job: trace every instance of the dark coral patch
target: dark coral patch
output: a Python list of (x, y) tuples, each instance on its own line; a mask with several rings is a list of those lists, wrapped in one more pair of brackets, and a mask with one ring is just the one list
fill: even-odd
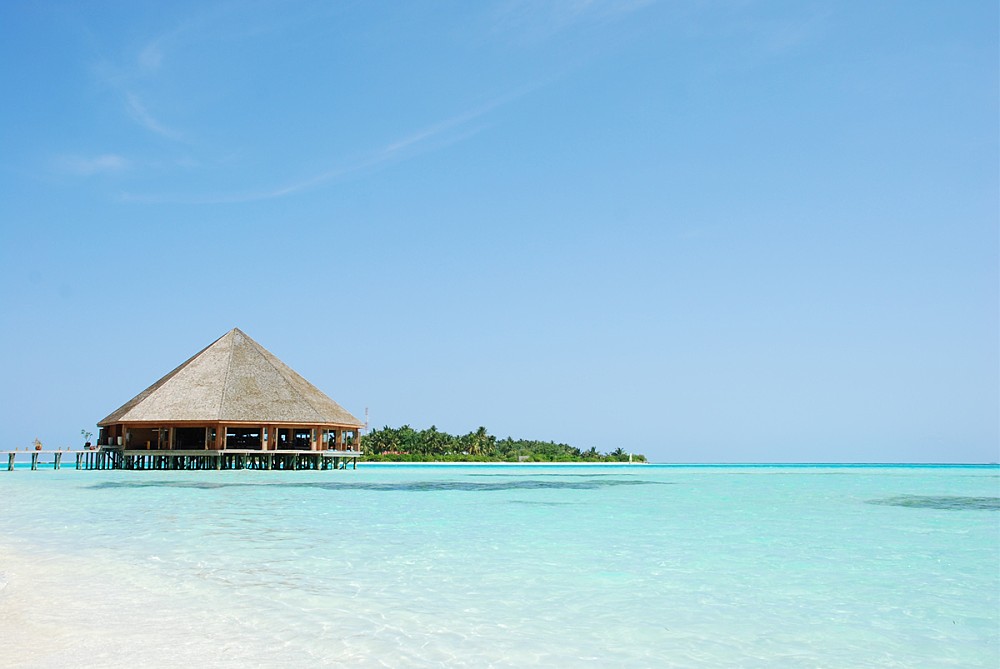
[(904, 495), (889, 498), (869, 501), (870, 504), (916, 508), (951, 510), (1000, 510), (1000, 497), (934, 496)]

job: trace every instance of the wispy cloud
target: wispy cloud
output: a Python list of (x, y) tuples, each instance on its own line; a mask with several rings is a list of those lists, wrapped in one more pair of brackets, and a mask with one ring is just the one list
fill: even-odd
[(761, 16), (751, 6), (734, 3), (707, 6), (701, 11), (691, 11), (685, 24), (686, 35), (691, 38), (736, 41), (744, 45), (740, 53), (753, 55), (752, 64), (758, 59), (790, 53), (821, 38), (829, 28), (830, 20), (835, 14), (833, 10), (818, 8), (806, 3), (795, 6), (795, 10), (778, 17)]
[(140, 126), (160, 136), (176, 141), (183, 140), (183, 133), (163, 122), (137, 94), (136, 90), (148, 90), (156, 85), (156, 79), (162, 67), (166, 56), (165, 45), (173, 39), (179, 31), (173, 31), (161, 35), (147, 42), (126, 61), (118, 63), (106, 60), (95, 63), (91, 70), (98, 80), (116, 94), (116, 98), (120, 101), (126, 114)]
[(382, 148), (378, 153), (383, 159), (387, 159), (408, 149), (426, 142), (451, 130), (466, 125), (473, 120), (481, 117), (507, 100), (505, 98), (468, 112), (454, 116), (429, 126), (399, 140), (389, 144)]
[(520, 35), (522, 39), (535, 40), (547, 38), (578, 25), (588, 23), (602, 23), (636, 11), (652, 4), (654, 0), (508, 0), (496, 9), (493, 14), (494, 29), (501, 32), (510, 32)]
[(832, 11), (826, 10), (807, 15), (797, 20), (775, 21), (764, 25), (751, 26), (750, 29), (759, 31), (765, 48), (771, 53), (779, 54), (794, 50), (801, 46), (810, 42), (816, 38), (826, 29), (828, 22), (832, 15)]
[[(185, 141), (185, 133), (161, 121), (163, 109), (151, 104), (148, 97), (142, 102), (135, 92), (156, 90), (157, 78), (169, 65), (172, 56), (202, 44), (216, 44), (251, 39), (309, 23), (338, 10), (329, 2), (309, 2), (281, 8), (277, 13), (269, 2), (253, 3), (225, 0), (220, 2), (201, 3), (195, 12), (177, 20), (173, 26), (151, 37), (125, 60), (100, 62), (93, 66), (93, 71), (102, 82), (123, 96), (125, 111), (137, 123), (151, 132), (175, 141)], [(160, 95), (162, 101), (170, 98)]]
[(456, 126), (452, 124), (442, 124), (438, 130), (429, 129), (421, 131), (371, 152), (352, 162), (308, 177), (271, 188), (236, 193), (218, 194), (196, 197), (132, 194), (126, 193), (121, 196), (123, 200), (132, 202), (153, 203), (220, 204), (241, 203), (277, 199), (298, 194), (352, 175), (374, 169), (382, 165), (401, 160), (431, 150), (430, 144), (432, 139), (437, 138), (433, 148), (441, 148), (470, 138), (483, 128), (470, 128), (449, 138), (438, 137), (447, 130)]
[(126, 93), (126, 108), (132, 118), (141, 125), (151, 131), (164, 137), (177, 141), (181, 140), (183, 137), (181, 133), (166, 126), (153, 116), (145, 106), (134, 93)]
[(141, 68), (146, 71), (151, 72), (159, 69), (163, 62), (164, 54), (160, 44), (160, 40), (158, 39), (149, 43), (139, 52), (138, 59), (138, 63)]
[(118, 154), (105, 154), (96, 156), (88, 157), (76, 155), (66, 155), (56, 158), (57, 167), (62, 171), (84, 176), (88, 176), (100, 173), (119, 172), (129, 169), (132, 165), (131, 161)]
[(126, 193), (121, 196), (123, 200), (133, 202), (154, 203), (218, 204), (250, 202), (281, 198), (304, 192), (349, 176), (371, 170), (383, 165), (404, 160), (465, 141), (482, 131), (487, 125), (483, 118), (496, 108), (524, 95), (539, 86), (533, 85), (521, 89), (469, 111), (445, 119), (400, 138), (344, 164), (305, 178), (293, 181), (276, 187), (245, 192), (194, 197), (145, 195)]
[(484, 128), (485, 124), (472, 125), (472, 122), (485, 116), (490, 112), (538, 88), (541, 83), (521, 88), (507, 95), (497, 98), (486, 104), (466, 112), (448, 118), (428, 126), (371, 152), (367, 155), (349, 166), (332, 170), (269, 192), (262, 192), (252, 199), (264, 199), (288, 195), (308, 189), (329, 181), (384, 164), (404, 159), (461, 142), (474, 136)]

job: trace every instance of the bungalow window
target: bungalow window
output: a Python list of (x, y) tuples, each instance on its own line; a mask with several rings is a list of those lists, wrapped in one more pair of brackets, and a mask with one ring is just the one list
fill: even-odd
[(295, 450), (310, 450), (312, 441), (312, 431), (308, 429), (296, 429), (294, 432), (293, 442)]
[(261, 447), (261, 431), (259, 427), (228, 427), (226, 433), (226, 449), (253, 450), (259, 450)]
[(173, 448), (177, 450), (187, 450), (204, 449), (205, 445), (205, 427), (176, 427), (174, 430), (174, 439)]

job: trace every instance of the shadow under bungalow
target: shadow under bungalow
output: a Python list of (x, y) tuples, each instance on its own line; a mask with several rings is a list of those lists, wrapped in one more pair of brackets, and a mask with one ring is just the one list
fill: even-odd
[(314, 469), (342, 467), (360, 457), (361, 422), (242, 331), (235, 328), (177, 367), (99, 422), (98, 444), (104, 456), (92, 459), (95, 468), (156, 469), (247, 468)]

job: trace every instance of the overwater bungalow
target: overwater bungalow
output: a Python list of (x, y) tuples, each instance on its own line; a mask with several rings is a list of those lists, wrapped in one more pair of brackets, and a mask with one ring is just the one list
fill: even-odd
[(322, 451), (326, 456), (359, 454), (363, 423), (239, 329), (233, 329), (167, 374), (99, 422), (98, 444), (105, 450), (119, 450), (126, 456), (137, 451), (168, 453), (214, 452), (307, 454)]

